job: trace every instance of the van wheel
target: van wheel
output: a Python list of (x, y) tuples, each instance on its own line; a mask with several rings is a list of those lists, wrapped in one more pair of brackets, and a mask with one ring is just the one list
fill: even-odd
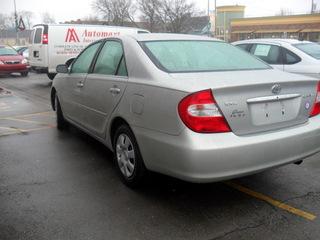
[(67, 128), (68, 127), (68, 123), (65, 119), (63, 115), (60, 103), (58, 98), (56, 94), (55, 99), (55, 105), (56, 115), (57, 129), (61, 131)]
[(28, 71), (24, 71), (26, 72), (22, 72), (20, 73), (22, 77), (24, 77), (28, 76)]
[(56, 73), (47, 73), (48, 78), (51, 80), (53, 80), (56, 75)]
[(123, 183), (129, 187), (134, 188), (142, 185), (144, 179), (145, 179), (147, 171), (142, 158), (138, 145), (133, 133), (128, 125), (122, 124), (116, 131), (115, 136), (113, 140), (114, 158), (115, 164), (119, 175)]

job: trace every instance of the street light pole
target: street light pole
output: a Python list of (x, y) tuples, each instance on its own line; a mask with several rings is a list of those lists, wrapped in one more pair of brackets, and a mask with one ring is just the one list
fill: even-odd
[(16, 1), (14, 0), (14, 11), (15, 21), (16, 35), (16, 46), (18, 43), (18, 19), (16, 7)]

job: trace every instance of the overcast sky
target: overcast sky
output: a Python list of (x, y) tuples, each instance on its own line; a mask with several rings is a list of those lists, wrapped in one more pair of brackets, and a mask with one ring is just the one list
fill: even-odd
[[(35, 12), (33, 23), (39, 23), (41, 20), (41, 14), (44, 12), (48, 12), (54, 17), (57, 22), (62, 22), (70, 20), (74, 20), (94, 14), (91, 5), (92, 0), (16, 0), (17, 7), (17, 11), (25, 10)], [(217, 0), (217, 6), (238, 4), (247, 6), (245, 11), (246, 17), (269, 16), (275, 15), (281, 8), (290, 10), (294, 14), (302, 14), (310, 12), (311, 8), (311, 0), (239, 0)], [(14, 6), (14, 0), (0, 0), (0, 13), (6, 13), (13, 12)], [(208, 0), (193, 0), (199, 10), (207, 11)], [(210, 10), (214, 10), (214, 0), (210, 0)], [(313, 1), (318, 4), (317, 9), (320, 9), (320, 0), (315, 0)]]

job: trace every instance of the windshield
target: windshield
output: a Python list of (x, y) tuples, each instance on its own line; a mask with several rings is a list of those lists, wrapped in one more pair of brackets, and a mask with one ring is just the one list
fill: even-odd
[(7, 46), (0, 46), (0, 54), (1, 56), (14, 55), (18, 55), (16, 51), (12, 48)]
[(297, 44), (293, 44), (293, 46), (294, 46), (302, 51), (307, 54), (313, 57), (313, 58), (320, 59), (320, 46), (319, 44), (311, 43), (301, 43)]
[(161, 69), (168, 72), (195, 72), (218, 71), (249, 70), (266, 69), (270, 68), (267, 64), (236, 47), (224, 42), (214, 41), (179, 40), (164, 41), (151, 41), (141, 42), (142, 46), (155, 65), (156, 65)]

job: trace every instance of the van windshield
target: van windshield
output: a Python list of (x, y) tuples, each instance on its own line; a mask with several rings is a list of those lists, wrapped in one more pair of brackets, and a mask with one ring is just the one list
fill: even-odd
[(150, 41), (140, 42), (140, 43), (147, 54), (157, 67), (167, 72), (195, 72), (218, 71), (252, 70), (263, 69), (267, 69), (271, 68), (267, 64), (236, 47), (224, 42), (216, 41), (190, 40), (166, 40), (162, 41)]

